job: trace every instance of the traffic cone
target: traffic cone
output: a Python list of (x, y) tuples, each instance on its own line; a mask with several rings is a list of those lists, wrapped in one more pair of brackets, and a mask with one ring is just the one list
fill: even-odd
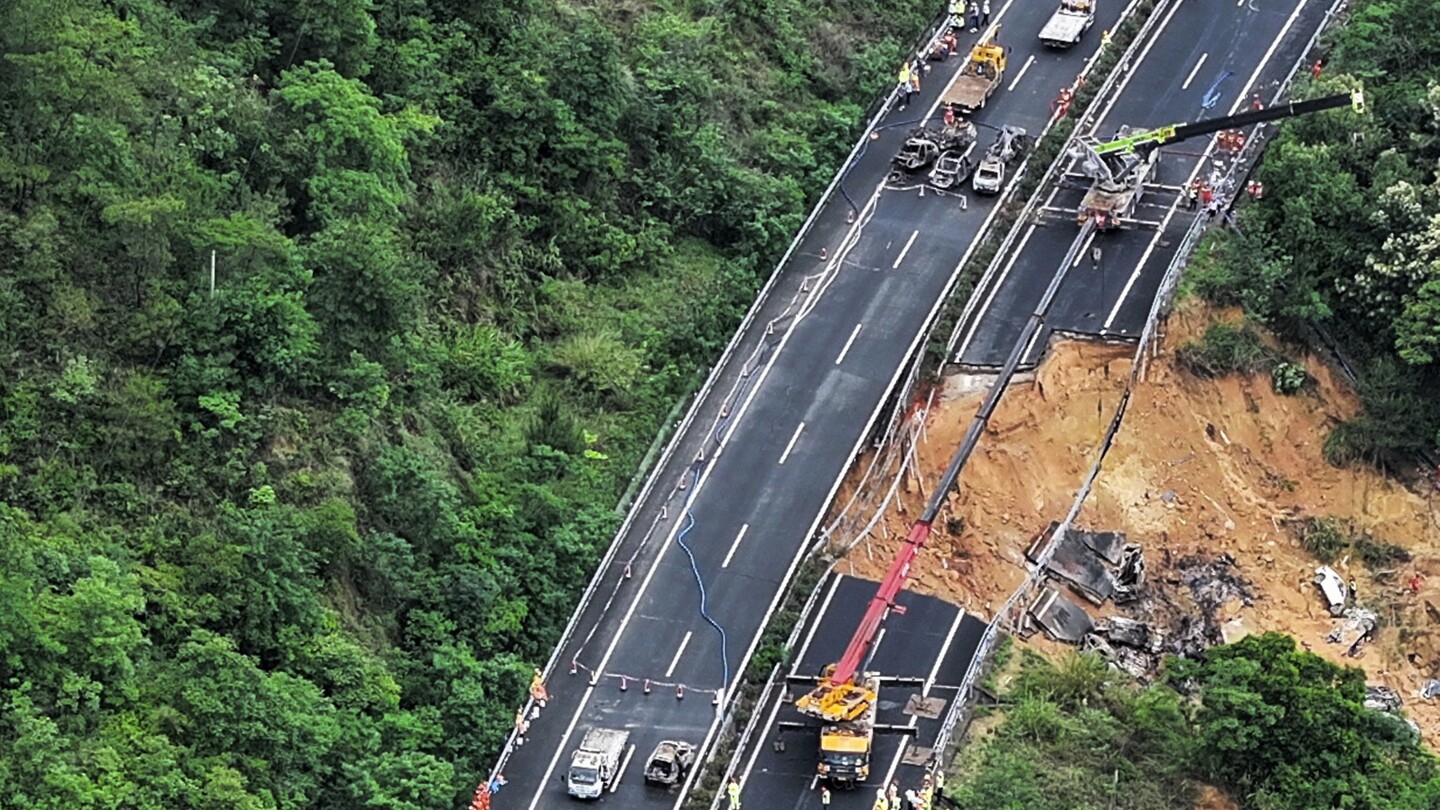
[(685, 692), (685, 688), (684, 684), (677, 684), (676, 695), (677, 700), (684, 698)]
[(652, 685), (650, 679), (644, 679), (643, 689), (643, 693), (647, 695), (651, 693), (652, 689)]
[(628, 691), (628, 677), (621, 674), (620, 679), (620, 691), (624, 692)]

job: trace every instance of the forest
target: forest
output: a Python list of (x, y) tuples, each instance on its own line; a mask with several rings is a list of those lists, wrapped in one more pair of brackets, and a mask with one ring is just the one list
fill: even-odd
[(966, 748), (946, 791), (963, 807), (996, 810), (1174, 810), (1178, 807), (1223, 807), (1221, 802), (1198, 803), (1203, 787), (1220, 788), (1241, 807), (1256, 810), (1347, 808), (1354, 810), (1427, 810), (1440, 804), (1440, 763), (1401, 718), (1364, 708), (1365, 676), (1361, 669), (1342, 668), (1298, 647), (1291, 637), (1270, 632), (1209, 650), (1204, 661), (1171, 660), (1158, 683), (1141, 688), (1093, 654), (1072, 654), (1050, 661), (1025, 647), (1014, 661), (1013, 648), (1002, 649), (990, 687), (1001, 694), (998, 706), (982, 707), (988, 714), (975, 721), (978, 740)]
[(938, 9), (927, 2), (757, 0), (595, 4), (529, 0), (11, 0), (0, 5), (0, 556), (0, 807), (60, 810), (87, 808), (439, 808), (458, 805), (488, 773), (536, 664), (543, 664), (619, 520), (616, 509), (668, 415), (697, 385), (844, 153), (904, 51)]
[[(75, 810), (79, 808), (436, 808), (458, 805), (489, 769), (535, 665), (544, 661), (614, 529), (643, 457), (715, 358), (908, 48), (939, 5), (915, 0), (560, 3), (553, 0), (11, 0), (0, 5), (0, 556), (0, 807)], [(1328, 329), (1363, 366), (1367, 412), (1332, 436), (1336, 460), (1384, 460), (1435, 445), (1439, 424), (1440, 284), (1439, 92), (1440, 15), (1422, 0), (1360, 0), (1332, 47), (1324, 84), (1343, 72), (1365, 80), (1374, 112), (1366, 131), (1337, 137), (1319, 119), (1289, 124), (1261, 170), (1271, 196), (1240, 214), (1241, 233), (1212, 246), (1191, 283), (1283, 330)]]
[(1255, 177), (1265, 185), (1264, 199), (1238, 210), (1234, 228), (1208, 244), (1189, 274), (1187, 285), (1214, 303), (1242, 306), (1250, 318), (1289, 339), (1322, 346), (1334, 344), (1355, 372), (1366, 412), (1336, 428), (1326, 440), (1326, 455), (1335, 464), (1362, 462), (1403, 469), (1440, 449), (1440, 312), (1440, 30), (1440, 9), (1426, 0), (1361, 0), (1347, 9), (1344, 26), (1332, 30), (1322, 42), (1323, 70), (1318, 80), (1306, 76), (1298, 91), (1309, 96), (1348, 91), (1357, 84), (1363, 86), (1368, 114), (1362, 118), (1326, 114), (1290, 119), (1267, 149)]

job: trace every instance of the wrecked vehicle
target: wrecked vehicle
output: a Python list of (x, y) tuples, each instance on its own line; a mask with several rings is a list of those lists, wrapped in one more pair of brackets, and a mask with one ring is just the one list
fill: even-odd
[(1343, 614), (1346, 605), (1347, 589), (1344, 581), (1336, 571), (1328, 566), (1321, 566), (1316, 569), (1314, 581), (1325, 599), (1331, 615), (1337, 617)]
[(667, 785), (677, 784), (689, 770), (693, 764), (695, 756), (695, 747), (691, 743), (671, 740), (664, 740), (659, 743), (648, 758), (644, 773), (645, 780), (651, 783)]

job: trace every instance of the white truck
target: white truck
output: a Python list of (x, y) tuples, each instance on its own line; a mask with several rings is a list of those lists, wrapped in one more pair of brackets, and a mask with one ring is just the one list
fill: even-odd
[(1096, 0), (1062, 0), (1059, 7), (1040, 31), (1039, 37), (1044, 45), (1054, 48), (1069, 48), (1078, 43), (1084, 33), (1094, 22)]
[(627, 759), (627, 747), (630, 735), (629, 730), (597, 728), (589, 729), (579, 746), (572, 754), (570, 767), (567, 776), (568, 794), (576, 798), (591, 799), (600, 797), (605, 790), (612, 789), (620, 777), (621, 771)]

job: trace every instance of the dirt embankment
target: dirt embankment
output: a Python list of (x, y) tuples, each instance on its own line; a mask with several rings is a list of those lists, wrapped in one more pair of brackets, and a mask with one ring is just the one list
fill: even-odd
[[(1368, 468), (1332, 468), (1321, 456), (1323, 441), (1332, 424), (1356, 412), (1359, 403), (1344, 381), (1313, 356), (1302, 360), (1316, 382), (1309, 392), (1289, 397), (1274, 394), (1267, 375), (1201, 379), (1175, 366), (1173, 350), (1214, 322), (1234, 315), (1185, 306), (1167, 324), (1168, 334), (1131, 399), (1123, 427), (1076, 525), (1086, 528), (1120, 531), (1144, 546), (1149, 567), (1147, 586), (1158, 599), (1141, 600), (1141, 610), (1174, 611), (1195, 605), (1178, 565), (1182, 559), (1233, 557), (1233, 572), (1248, 583), (1254, 599), (1229, 601), (1211, 618), (1225, 626), (1227, 637), (1272, 630), (1288, 632), (1313, 651), (1341, 663), (1366, 667), (1370, 682), (1396, 688), (1431, 747), (1440, 747), (1440, 701), (1425, 701), (1416, 695), (1424, 679), (1440, 677), (1440, 500), (1433, 491), (1414, 492)], [(1033, 380), (1013, 384), (961, 477), (961, 491), (937, 523), (931, 547), (918, 563), (911, 587), (959, 602), (988, 618), (1024, 578), (1023, 552), (1036, 532), (1064, 517), (1095, 455), (1130, 370), (1133, 347), (1066, 341), (1055, 344)], [(1342, 558), (1334, 564), (1343, 577), (1357, 579), (1361, 603), (1378, 611), (1384, 626), (1358, 660), (1324, 639), (1336, 626), (1311, 581), (1318, 563), (1294, 538), (1286, 522), (1302, 516), (1342, 518), (1381, 541), (1401, 545), (1415, 557), (1378, 579), (1356, 560)], [(984, 390), (964, 391), (965, 380), (951, 379), (939, 404), (931, 410), (917, 458), (927, 494), (975, 414)], [(921, 496), (909, 477), (900, 498), (909, 511), (893, 507), (884, 519), (890, 538), (876, 537), (850, 554), (854, 573), (878, 577), (913, 517)], [(1124, 610), (1086, 605), (1095, 616)], [(1417, 595), (1409, 586), (1416, 573), (1425, 578)], [(1162, 623), (1173, 617), (1137, 615)]]

